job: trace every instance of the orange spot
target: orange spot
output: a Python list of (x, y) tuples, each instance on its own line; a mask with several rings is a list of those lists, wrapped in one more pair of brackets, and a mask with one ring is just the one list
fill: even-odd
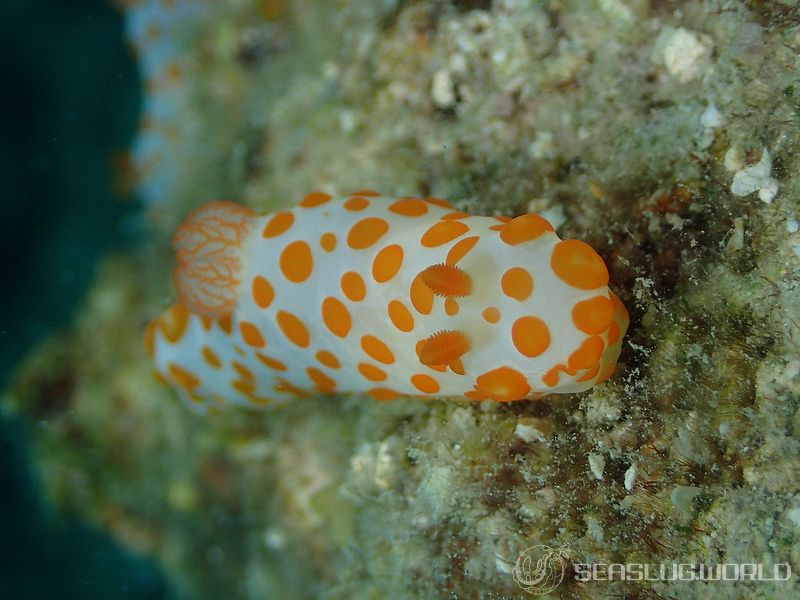
[(359, 363), (357, 367), (362, 376), (364, 376), (367, 380), (375, 382), (387, 380), (387, 375), (383, 370), (369, 363)]
[(248, 380), (233, 380), (230, 384), (233, 389), (241, 393), (246, 396), (251, 396), (255, 391), (255, 382)]
[(512, 220), (512, 217), (505, 216), (501, 215), (493, 217), (497, 220), (503, 223), (506, 223)]
[(493, 324), (498, 322), (501, 316), (499, 310), (495, 307), (487, 307), (482, 313), (483, 318), (488, 322)]
[(470, 236), (459, 241), (450, 248), (445, 261), (447, 265), (454, 265), (462, 259), (475, 245), (480, 240), (479, 236)]
[(413, 217), (422, 216), (428, 212), (428, 205), (423, 201), (416, 198), (404, 198), (396, 201), (390, 205), (389, 204), (388, 210), (396, 214), (404, 216)]
[(448, 365), (451, 371), (456, 374), (461, 375), (465, 375), (465, 371), (462, 360), (459, 358), (452, 362)]
[(350, 211), (356, 212), (363, 210), (369, 206), (370, 202), (366, 198), (360, 197), (354, 197), (347, 200), (344, 204), (344, 208)]
[(459, 211), (455, 211), (440, 217), (440, 220), (457, 220), (466, 218), (472, 216), (467, 213)]
[(446, 298), (444, 306), (446, 314), (449, 316), (453, 316), (457, 314), (459, 310), (459, 306), (457, 301), (451, 297)]
[(168, 386), (170, 385), (166, 378), (159, 372), (157, 370), (153, 370), (152, 373), (154, 377), (161, 385)]
[(518, 371), (510, 367), (505, 366), (484, 373), (477, 378), (476, 382), (478, 389), (486, 394), (492, 399), (498, 401), (513, 401), (525, 398), (531, 389), (525, 377)]
[(281, 253), (279, 261), (281, 270), (286, 278), (295, 283), (301, 283), (307, 280), (313, 269), (313, 259), (310, 246), (306, 241), (298, 240), (287, 245)]
[(353, 302), (359, 302), (364, 299), (366, 292), (366, 287), (363, 279), (358, 273), (350, 271), (343, 275), (340, 282), (341, 288), (346, 297)]
[(607, 330), (613, 321), (614, 313), (614, 307), (612, 302), (605, 296), (596, 296), (589, 299), (581, 301), (575, 304), (572, 311), (572, 319), (576, 327), (583, 332), (589, 334), (599, 334)]
[(593, 368), (600, 359), (605, 348), (603, 341), (599, 336), (595, 335), (586, 339), (577, 350), (570, 355), (568, 361), (569, 369), (576, 370)]
[(412, 304), (417, 311), (422, 314), (430, 314), (434, 300), (434, 295), (432, 290), (424, 282), (419, 273), (412, 282), (409, 293)]
[[(147, 37), (152, 41), (157, 40), (161, 35), (161, 31), (157, 23), (149, 23), (147, 26)], [(128, 5), (125, 5), (127, 9)]]
[(472, 294), (473, 285), (471, 277), (464, 271), (458, 267), (442, 263), (428, 267), (420, 272), (419, 276), (427, 287), (436, 295), (443, 297), (463, 297)]
[(257, 396), (253, 394), (248, 397), (248, 399), (252, 404), (265, 406), (270, 404), (275, 401), (271, 398), (262, 396)]
[(196, 387), (200, 384), (200, 379), (190, 371), (172, 362), (171, 361), (168, 365), (169, 372), (173, 380), (176, 385), (189, 391)]
[(245, 342), (252, 347), (263, 348), (266, 343), (263, 336), (257, 327), (253, 324), (243, 320), (239, 325), (240, 331)]
[(217, 323), (222, 331), (229, 335), (232, 333), (232, 319), (230, 315), (224, 317), (217, 320)]
[(501, 279), (501, 286), (503, 291), (506, 295), (519, 301), (524, 301), (530, 296), (533, 290), (534, 283), (532, 278), (528, 271), (520, 267), (512, 267), (505, 272)]
[(489, 227), (490, 230), (496, 231), (500, 231), (503, 229), (504, 225), (500, 224), (496, 224)]
[(174, 82), (179, 81), (182, 77), (182, 71), (181, 66), (174, 62), (169, 62), (166, 66), (165, 71), (167, 80)]
[(187, 328), (189, 320), (189, 311), (182, 304), (176, 303), (166, 310), (159, 320), (160, 325), (166, 339), (171, 343), (177, 343), (183, 336)]
[(589, 381), (596, 377), (599, 372), (601, 364), (598, 360), (598, 363), (592, 368), (587, 371), (587, 373), (580, 377), (577, 381), (582, 382)]
[(312, 192), (306, 196), (299, 202), (299, 206), (307, 208), (315, 207), (326, 203), (331, 200), (332, 196), (324, 193), (318, 192)]
[(351, 328), (352, 324), (351, 316), (348, 310), (341, 301), (331, 296), (324, 298), (321, 306), (323, 322), (334, 335), (343, 338), (347, 336)]
[(390, 319), (397, 329), (403, 332), (409, 332), (413, 330), (414, 326), (414, 319), (410, 312), (403, 303), (397, 300), (391, 300), (388, 305), (388, 312)]
[(536, 357), (543, 353), (550, 345), (550, 333), (548, 328), (544, 321), (536, 317), (530, 316), (518, 318), (512, 325), (512, 339), (515, 346), (518, 351), (525, 356), (530, 357)]
[(268, 308), (271, 304), (274, 298), (274, 289), (267, 279), (259, 275), (254, 278), (252, 288), (252, 292), (255, 303), (261, 308), (264, 309)]
[(436, 247), (451, 241), (469, 231), (469, 227), (466, 224), (459, 221), (439, 221), (426, 231), (421, 238), (420, 243), (424, 246), (429, 248)]
[(440, 385), (432, 376), (425, 374), (415, 374), (410, 379), (411, 383), (421, 392), (430, 394), (437, 393), (440, 389)]
[(426, 197), (424, 200), (429, 203), (438, 206), (451, 209), (454, 207), (447, 200), (437, 197)]
[(323, 249), (325, 251), (329, 253), (333, 251), (336, 248), (337, 242), (336, 236), (330, 232), (325, 232), (320, 238), (320, 245)]
[[(264, 0), (260, 4), (260, 14), (268, 21), (275, 21), (280, 19), (285, 16), (288, 10), (285, 0)], [(173, 6), (176, 0), (169, 0)]]
[(490, 395), (478, 389), (465, 392), (464, 396), (471, 400), (477, 401), (481, 401), (491, 399)]
[(340, 368), (340, 363), (336, 356), (330, 352), (326, 350), (321, 350), (316, 353), (316, 357), (319, 362), (324, 365), (330, 368), (335, 369)]
[(377, 197), (381, 197), (382, 195), (381, 193), (371, 189), (364, 189), (352, 193), (353, 196), (358, 196)]
[(332, 393), (336, 387), (336, 382), (331, 378), (320, 370), (314, 367), (309, 367), (305, 370), (312, 381), (316, 390), (322, 393)]
[(505, 223), (500, 229), (500, 237), (502, 241), (512, 246), (536, 239), (545, 233), (554, 231), (552, 226), (547, 220), (536, 214), (530, 213), (515, 218)]
[(220, 359), (213, 349), (208, 346), (202, 346), (202, 353), (205, 361), (212, 367), (216, 369), (220, 369), (222, 367), (222, 363)]
[(372, 266), (372, 273), (375, 280), (380, 283), (384, 283), (392, 279), (400, 269), (402, 265), (404, 254), (403, 248), (400, 245), (394, 244), (385, 247), (379, 251), (374, 260)]
[(276, 316), (278, 325), (286, 337), (292, 342), (298, 346), (304, 348), (308, 347), (310, 341), (310, 337), (307, 328), (300, 319), (293, 314), (285, 311), (279, 311)]
[(613, 345), (618, 342), (621, 336), (621, 332), (619, 326), (613, 321), (608, 328), (607, 338), (607, 345), (609, 346)]
[(237, 361), (233, 361), (232, 365), (242, 378), (246, 380), (253, 380), (254, 376), (251, 370), (242, 364)]
[(277, 381), (278, 382), (274, 387), (273, 385), (273, 390), (280, 392), (285, 393), (291, 394), (299, 396), (306, 396), (308, 392), (304, 389), (296, 386), (290, 382), (282, 378), (278, 378)]
[(608, 284), (608, 272), (605, 264), (598, 254), (586, 243), (578, 240), (565, 240), (557, 243), (553, 250), (551, 258), (551, 266), (556, 275), (570, 286), (585, 290), (594, 289)]
[(372, 358), (384, 364), (392, 364), (396, 361), (394, 355), (386, 344), (375, 336), (367, 335), (362, 337), (361, 342), (362, 349)]
[(396, 391), (389, 388), (377, 387), (379, 388), (373, 388), (367, 391), (367, 394), (374, 399), (380, 401), (387, 401), (395, 399), (402, 395)]
[(349, 246), (354, 249), (364, 249), (369, 247), (379, 240), (389, 229), (389, 225), (386, 220), (378, 217), (367, 217), (355, 223), (348, 233), (347, 240)]
[(262, 236), (265, 238), (270, 238), (275, 237), (283, 233), (291, 227), (294, 221), (294, 213), (287, 211), (283, 211), (274, 214), (274, 215), (266, 224), (262, 232)]
[[(427, 341), (427, 338), (418, 341), (415, 346), (415, 352), (419, 359), (419, 357)], [(440, 372), (446, 372), (448, 367), (447, 365), (425, 365), (431, 369)]]
[(173, 280), (181, 302), (195, 314), (210, 317), (219, 317), (229, 314), (236, 305), (242, 268), (241, 247), (255, 213), (250, 209), (232, 202), (211, 202), (192, 212), (178, 228), (172, 240), (177, 262), (173, 275)]
[(471, 345), (469, 338), (461, 331), (444, 330), (436, 333), (425, 340), (419, 352), (419, 358), (421, 363), (429, 366), (436, 365), (448, 365), (460, 358), (470, 349)]
[(281, 361), (256, 351), (257, 358), (266, 366), (274, 370), (281, 371), (287, 371), (287, 366)]

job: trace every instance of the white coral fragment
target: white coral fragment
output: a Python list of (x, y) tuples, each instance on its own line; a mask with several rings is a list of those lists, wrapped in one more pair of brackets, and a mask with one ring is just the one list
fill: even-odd
[(518, 421), (514, 431), (515, 435), (527, 443), (538, 442), (546, 443), (553, 432), (553, 427), (551, 423), (545, 419), (533, 418), (523, 418)]
[(742, 217), (736, 217), (734, 220), (734, 225), (731, 230), (730, 235), (726, 243), (726, 250), (729, 252), (740, 250), (744, 247), (744, 221)]
[(725, 120), (723, 115), (714, 104), (710, 104), (701, 115), (700, 122), (703, 127), (713, 129), (720, 127), (724, 124)]
[(764, 148), (760, 159), (757, 163), (745, 167), (737, 171), (735, 174), (730, 188), (732, 193), (737, 196), (746, 196), (754, 192), (758, 192), (759, 199), (766, 203), (771, 203), (777, 193), (779, 188), (779, 184), (777, 180), (771, 176), (772, 163), (770, 154), (767, 148)]
[(638, 476), (638, 468), (636, 463), (632, 463), (630, 467), (626, 471), (624, 477), (624, 486), (627, 491), (632, 491)]
[(699, 77), (705, 68), (711, 53), (711, 44), (708, 37), (679, 27), (670, 36), (667, 40), (663, 52), (663, 60), (668, 72), (683, 84)]
[(452, 107), (456, 102), (455, 88), (449, 70), (442, 69), (435, 73), (432, 80), (431, 92), (433, 100), (437, 107), (444, 109)]
[(604, 477), (605, 459), (602, 455), (594, 453), (590, 453), (588, 456), (588, 462), (592, 473), (597, 480), (602, 480)]
[(670, 496), (672, 504), (683, 513), (690, 516), (693, 514), (693, 506), (692, 501), (700, 492), (700, 488), (693, 486), (687, 486), (679, 485), (674, 487)]

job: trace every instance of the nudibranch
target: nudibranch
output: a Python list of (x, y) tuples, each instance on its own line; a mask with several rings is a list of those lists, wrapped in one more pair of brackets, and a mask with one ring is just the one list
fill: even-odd
[(628, 322), (628, 311), (609, 288), (606, 264), (587, 243), (560, 239), (548, 221), (533, 213), (513, 218), (468, 215), (438, 198), (385, 198), (374, 192), (363, 191), (340, 199), (319, 192), (306, 196), (295, 208), (262, 215), (233, 202), (212, 202), (191, 213), (172, 239), (177, 261), (173, 278), (180, 300), (148, 326), (146, 340), (158, 374), (196, 406), (279, 404), (307, 392), (338, 393), (363, 392), (381, 401), (403, 395), (509, 401), (540, 397), (544, 394), (580, 392), (608, 379), (614, 371)]

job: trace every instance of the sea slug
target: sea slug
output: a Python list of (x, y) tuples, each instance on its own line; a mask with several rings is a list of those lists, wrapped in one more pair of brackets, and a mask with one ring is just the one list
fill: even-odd
[(193, 113), (191, 86), (191, 72), (197, 70), (195, 52), (204, 24), (214, 19), (221, 3), (216, 3), (205, 0), (118, 0), (126, 12), (125, 29), (126, 37), (136, 57), (145, 90), (140, 128), (131, 150), (131, 159), (138, 184), (137, 192), (146, 204), (156, 204), (174, 196), (176, 187), (180, 185), (180, 174), (191, 167), (197, 144), (194, 139), (198, 125), (185, 115)]
[(628, 321), (627, 311), (609, 287), (607, 265), (589, 245), (579, 240), (560, 240), (549, 222), (534, 213), (513, 218), (475, 216), (460, 212), (439, 198), (385, 198), (374, 192), (364, 191), (340, 199), (318, 192), (306, 196), (295, 208), (261, 216), (234, 202), (212, 202), (191, 213), (172, 239), (178, 262), (173, 276), (180, 300), (148, 326), (146, 340), (159, 377), (175, 387), (195, 406), (280, 404), (306, 392), (364, 392), (381, 401), (404, 395), (508, 401), (582, 391), (608, 379), (614, 371)]

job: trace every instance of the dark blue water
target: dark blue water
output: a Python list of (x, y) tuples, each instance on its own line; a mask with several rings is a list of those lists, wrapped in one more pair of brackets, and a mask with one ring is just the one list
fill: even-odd
[[(0, 11), (0, 247), (0, 386), (6, 386), (11, 367), (39, 340), (68, 323), (91, 281), (100, 255), (136, 242), (128, 224), (139, 208), (133, 197), (112, 193), (111, 158), (129, 145), (136, 128), (141, 93), (134, 63), (122, 40), (122, 18), (105, 0), (1, 0)], [(127, 553), (101, 532), (64, 519), (41, 499), (38, 475), (28, 462), (28, 423), (0, 419), (0, 598), (112, 598), (151, 599), (171, 597), (163, 577), (151, 560)]]

